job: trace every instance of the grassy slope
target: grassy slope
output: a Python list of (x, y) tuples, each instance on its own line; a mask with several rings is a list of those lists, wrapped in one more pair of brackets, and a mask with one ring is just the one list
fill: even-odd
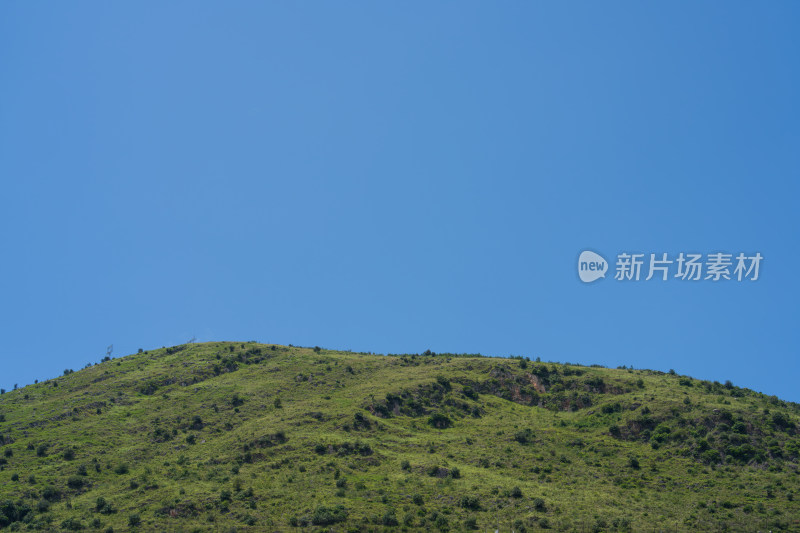
[[(128, 531), (131, 514), (140, 516), (140, 530), (291, 530), (294, 523), (314, 530), (361, 531), (390, 529), (511, 530), (719, 530), (800, 530), (798, 406), (750, 391), (658, 372), (548, 364), (484, 357), (415, 356), (391, 357), (249, 343), (203, 343), (127, 356), (0, 396), (0, 495), (0, 526), (9, 530), (77, 528)], [(428, 423), (433, 413), (442, 413), (453, 426), (441, 430)], [(97, 512), (99, 496), (104, 498), (114, 512)]]

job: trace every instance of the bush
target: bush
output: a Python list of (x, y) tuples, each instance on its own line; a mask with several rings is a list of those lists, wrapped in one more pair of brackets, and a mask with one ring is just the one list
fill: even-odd
[(409, 471), (411, 470), (411, 466), (409, 461), (407, 460), (403, 460), (401, 463), (401, 469), (405, 471)]
[(634, 469), (638, 469), (640, 468), (640, 464), (638, 458), (634, 457), (630, 457), (629, 459), (628, 466)]
[(42, 494), (42, 498), (50, 502), (57, 501), (61, 498), (61, 492), (52, 485), (48, 485), (43, 489)]
[(394, 509), (387, 509), (381, 520), (382, 525), (391, 527), (400, 525), (396, 517), (396, 513)]
[(541, 512), (545, 512), (546, 510), (546, 506), (544, 500), (541, 498), (535, 498), (533, 501), (533, 506), (535, 510)]
[(516, 486), (512, 489), (511, 493), (511, 497), (516, 498), (521, 498), (523, 495), (521, 489), (517, 486)]
[(413, 503), (419, 506), (423, 505), (424, 503), (424, 499), (422, 495), (420, 494), (415, 494), (412, 498)]
[(521, 444), (526, 444), (532, 440), (533, 436), (533, 432), (528, 428), (516, 432), (514, 436), (514, 440)]
[(718, 451), (713, 449), (709, 449), (702, 452), (701, 457), (702, 461), (708, 464), (715, 464), (719, 463), (720, 459), (720, 455)]
[(317, 454), (319, 455), (323, 455), (327, 453), (327, 449), (329, 448), (323, 444), (320, 443), (316, 445), (314, 449)]
[(70, 476), (67, 481), (67, 487), (74, 489), (79, 489), (83, 487), (84, 483), (84, 479), (79, 476)]
[(450, 419), (445, 415), (441, 413), (435, 413), (430, 416), (428, 420), (428, 424), (438, 429), (443, 429), (451, 427), (452, 423)]
[(131, 527), (135, 527), (141, 524), (141, 518), (139, 514), (135, 513), (128, 516), (128, 525)]
[(68, 461), (74, 460), (75, 456), (74, 450), (70, 449), (68, 449), (63, 452), (63, 458)]
[(47, 453), (48, 448), (48, 444), (40, 444), (36, 449), (36, 455), (39, 457), (45, 457)]
[(10, 523), (22, 521), (32, 512), (31, 508), (27, 505), (21, 502), (15, 503), (9, 500), (0, 502), (0, 527), (3, 527), (10, 524)]
[(61, 523), (60, 528), (70, 531), (78, 531), (84, 529), (84, 525), (78, 519), (74, 518), (68, 518)]
[(321, 506), (317, 507), (311, 517), (311, 523), (315, 525), (329, 525), (344, 521), (347, 519), (348, 513), (342, 504), (334, 507)]
[(460, 499), (459, 504), (462, 508), (476, 510), (480, 510), (480, 502), (478, 497), (474, 496), (464, 496)]
[(458, 479), (461, 477), (460, 472), (460, 471), (457, 467), (453, 467), (450, 471), (450, 476), (454, 479)]
[(125, 463), (121, 463), (115, 467), (114, 472), (119, 475), (123, 475), (128, 473), (129, 472), (129, 468), (127, 464)]

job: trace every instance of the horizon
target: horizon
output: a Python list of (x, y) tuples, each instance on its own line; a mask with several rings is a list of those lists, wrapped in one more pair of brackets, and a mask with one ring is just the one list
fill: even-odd
[[(120, 359), (135, 355), (149, 355), (149, 352), (184, 346), (211, 344), (254, 344), (279, 346), (311, 350), (315, 352), (317, 347), (323, 350), (337, 353), (363, 355), (382, 357), (398, 357), (411, 356), (428, 357), (487, 358), (514, 361), (522, 359), (533, 363), (590, 368), (599, 368), (609, 370), (633, 370), (651, 372), (661, 375), (666, 374), (692, 378), (702, 382), (706, 381), (717, 385), (730, 383), (733, 387), (750, 391), (766, 397), (776, 397), (780, 400), (792, 404), (797, 404), (797, 402), (725, 380), (709, 379), (683, 374), (676, 369), (662, 370), (621, 365), (616, 367), (612, 367), (596, 363), (547, 360), (538, 356), (534, 358), (523, 355), (500, 355), (464, 352), (460, 353), (450, 352), (435, 352), (430, 350), (401, 353), (358, 351), (318, 346), (303, 346), (295, 344), (281, 344), (251, 340), (247, 341), (219, 340), (211, 340), (201, 341), (193, 341), (170, 346), (164, 346), (152, 348), (140, 348), (133, 352), (117, 356), (109, 355), (110, 360)], [(28, 386), (53, 380), (67, 375), (67, 373), (78, 372), (102, 363), (103, 359), (99, 361), (88, 363), (79, 368), (66, 368), (61, 374), (27, 383), (18, 388), (4, 389), (6, 393), (21, 390)]]

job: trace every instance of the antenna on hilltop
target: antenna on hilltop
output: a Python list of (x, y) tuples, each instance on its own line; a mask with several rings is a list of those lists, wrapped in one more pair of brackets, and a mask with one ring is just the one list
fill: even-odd
[(107, 356), (110, 357), (112, 352), (113, 352), (113, 344), (112, 344), (107, 347)]
[(188, 344), (194, 343), (197, 340), (195, 336), (193, 336), (188, 342)]

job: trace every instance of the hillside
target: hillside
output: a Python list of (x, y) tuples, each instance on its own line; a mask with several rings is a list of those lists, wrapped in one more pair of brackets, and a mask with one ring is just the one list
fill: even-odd
[(222, 342), (175, 346), (114, 359), (0, 395), (0, 530), (197, 531), (392, 531), (396, 530), (605, 531), (800, 531), (799, 406), (749, 390), (668, 373), (448, 354), (385, 356), (263, 344)]

